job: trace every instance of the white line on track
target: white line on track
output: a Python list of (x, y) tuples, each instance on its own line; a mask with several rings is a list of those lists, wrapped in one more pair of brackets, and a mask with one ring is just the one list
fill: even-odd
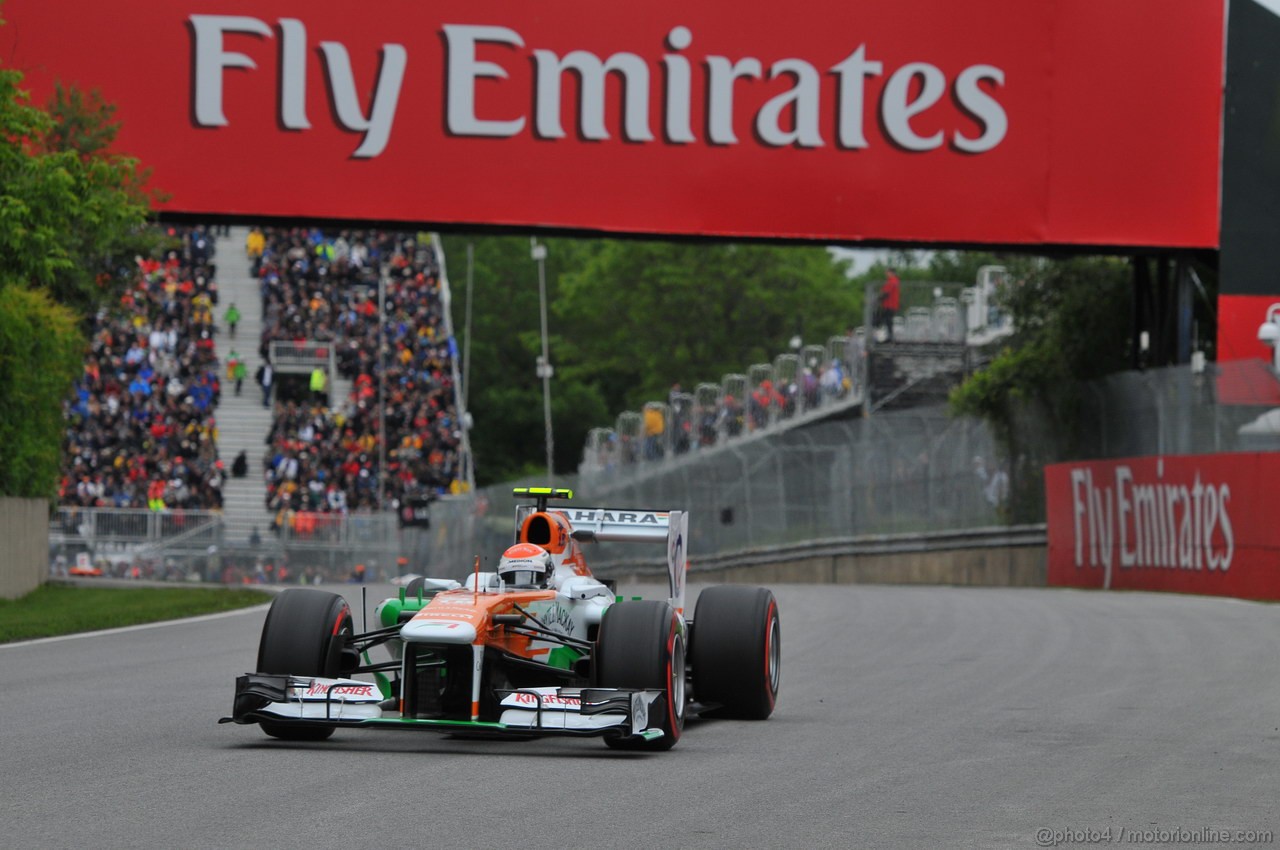
[(247, 613), (264, 611), (269, 607), (268, 603), (260, 605), (225, 612), (186, 618), (167, 620), (111, 629), (77, 633), (18, 642), (0, 643), (0, 650), (11, 648), (66, 641), (86, 638), (107, 636), (183, 624), (197, 623), (240, 615)]

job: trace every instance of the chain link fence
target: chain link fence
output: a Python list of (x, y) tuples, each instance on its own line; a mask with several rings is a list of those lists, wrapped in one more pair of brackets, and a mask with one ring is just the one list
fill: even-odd
[(390, 512), (341, 514), (298, 513), (280, 529), (264, 533), (255, 541), (229, 537), (223, 515), (216, 511), (197, 511), (58, 507), (50, 523), (50, 555), (54, 568), (68, 567), (83, 553), (95, 564), (108, 565), (122, 572), (135, 565), (155, 570), (216, 580), (223, 567), (235, 563), (247, 574), (265, 562), (289, 565), (294, 576), (300, 576), (308, 567), (327, 580), (343, 580), (356, 564), (365, 563), (375, 576), (396, 576), (403, 544), (396, 514)]
[[(1043, 466), (1062, 460), (1280, 449), (1280, 420), (1271, 425), (1262, 408), (1219, 404), (1217, 366), (1200, 370), (1185, 366), (1118, 374), (1082, 387), (1080, 408), (1067, 420), (1027, 405), (1014, 415), (1013, 456), (1008, 456), (985, 421), (950, 416), (942, 404), (749, 434), (690, 453), (637, 464), (585, 464), (577, 477), (557, 476), (556, 485), (576, 488), (578, 505), (686, 510), (692, 514), (690, 553), (694, 558), (825, 539), (967, 530), (1017, 523), (1043, 523)], [(450, 508), (448, 549), (437, 549), (442, 564), (494, 557), (513, 539), (513, 486), (548, 483), (532, 479), (483, 489), (474, 504), (460, 500)], [(592, 553), (592, 564), (635, 557), (603, 543)]]
[(1188, 365), (1121, 373), (1084, 385), (1080, 456), (1099, 459), (1148, 455), (1182, 455), (1244, 450), (1252, 447), (1248, 435), (1239, 433), (1240, 429), (1264, 411), (1265, 407), (1224, 405), (1217, 402), (1218, 368), (1213, 365), (1199, 372)]
[(580, 480), (581, 498), (594, 504), (686, 510), (696, 519), (691, 528), (690, 553), (694, 556), (805, 542), (823, 538), (979, 527), (999, 523), (999, 500), (984, 497), (984, 474), (995, 447), (988, 429), (979, 421), (951, 419), (942, 407), (933, 407), (819, 424), (727, 444), (679, 463), (643, 470), (643, 474), (583, 475)]
[[(1262, 362), (1254, 364), (1208, 364), (1198, 368), (1186, 365), (1119, 373), (1082, 385), (1078, 409), (1050, 411), (1029, 402), (1015, 411), (1011, 455), (1007, 460), (1012, 483), (1008, 518), (1021, 522), (1042, 522), (1044, 517), (1043, 466), (1057, 462), (1161, 455), (1168, 456), (1244, 451), (1280, 450), (1280, 420), (1272, 420), (1268, 403), (1280, 402), (1276, 375)], [(1223, 381), (1238, 381), (1242, 371), (1253, 382), (1254, 404), (1223, 404), (1218, 397)]]
[[(689, 548), (691, 558), (833, 538), (983, 527), (1000, 524), (1000, 504), (984, 495), (986, 461), (995, 451), (989, 431), (981, 422), (951, 418), (941, 406), (889, 413), (868, 419), (854, 418), (746, 437), (688, 455), (669, 457), (664, 462), (584, 470), (580, 475), (524, 479), (482, 489), (475, 496), (433, 503), (431, 527), (419, 540), (412, 559), (417, 571), (459, 579), (472, 569), (476, 556), (487, 571), (514, 538), (515, 486), (572, 487), (578, 506), (685, 510), (692, 514)], [(634, 560), (640, 553), (626, 544), (590, 543), (587, 560), (595, 566)]]
[[(686, 454), (669, 454), (647, 464), (585, 464), (579, 475), (515, 480), (432, 503), (429, 528), (395, 529), (393, 516), (351, 518), (307, 536), (292, 530), (286, 539), (269, 542), (289, 549), (296, 564), (318, 557), (338, 567), (358, 559), (407, 557), (399, 571), (460, 578), (472, 570), (476, 556), (487, 571), (514, 538), (514, 486), (555, 486), (576, 489), (575, 505), (591, 507), (677, 509), (691, 513), (689, 552), (695, 558), (833, 539), (988, 528), (1012, 522), (1043, 523), (1043, 465), (1062, 460), (1280, 449), (1280, 420), (1273, 423), (1263, 408), (1219, 404), (1216, 366), (1201, 370), (1179, 367), (1118, 374), (1084, 387), (1078, 412), (1067, 420), (1027, 405), (1016, 413), (1011, 458), (1004, 455), (986, 422), (952, 416), (940, 405), (828, 420), (748, 434)], [(50, 542), (69, 544), (74, 537), (199, 551), (217, 539), (216, 521), (189, 513), (184, 519), (133, 511), (63, 511), (54, 520)], [(624, 544), (593, 544), (587, 556), (594, 566), (636, 558)]]

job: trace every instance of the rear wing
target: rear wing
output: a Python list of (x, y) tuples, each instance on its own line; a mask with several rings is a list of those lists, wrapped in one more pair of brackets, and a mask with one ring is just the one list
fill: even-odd
[(516, 528), (520, 528), (525, 518), (536, 511), (543, 510), (559, 514), (568, 520), (572, 537), (577, 541), (666, 543), (666, 549), (670, 604), (683, 614), (687, 568), (688, 513), (681, 511), (663, 511), (585, 507), (547, 507), (546, 498), (572, 498), (571, 491), (538, 492), (543, 488), (520, 488), (515, 494), (541, 497), (538, 504), (522, 504), (517, 506), (515, 516)]
[(679, 511), (620, 510), (601, 508), (559, 508), (559, 512), (569, 520), (575, 539), (608, 542), (666, 542), (670, 605), (683, 614), (685, 602), (685, 588), (687, 568), (688, 512)]

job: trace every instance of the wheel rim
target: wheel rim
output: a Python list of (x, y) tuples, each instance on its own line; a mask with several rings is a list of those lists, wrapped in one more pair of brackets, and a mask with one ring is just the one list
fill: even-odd
[(685, 662), (684, 641), (676, 634), (673, 639), (669, 671), (668, 692), (670, 696), (674, 715), (677, 719), (683, 717), (685, 706)]
[(779, 620), (775, 617), (771, 617), (768, 631), (766, 652), (767, 678), (771, 693), (776, 693), (779, 687), (780, 673), (780, 631)]

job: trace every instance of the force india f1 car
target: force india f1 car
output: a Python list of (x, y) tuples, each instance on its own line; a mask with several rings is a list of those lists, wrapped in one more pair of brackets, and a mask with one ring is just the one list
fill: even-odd
[[(688, 515), (678, 511), (548, 507), (548, 501), (572, 499), (569, 489), (517, 488), (515, 494), (534, 500), (516, 508), (516, 543), (505, 551), (495, 572), (475, 572), (463, 583), (445, 579), (417, 579), (375, 609), (378, 628), (355, 634), (350, 607), (340, 595), (316, 589), (286, 589), (271, 603), (260, 640), (256, 672), (237, 678), (232, 716), (220, 722), (258, 723), (267, 735), (286, 740), (311, 741), (326, 739), (338, 728), (398, 728), (484, 737), (600, 736), (610, 748), (666, 751), (680, 739), (687, 711), (749, 719), (767, 719), (775, 706), (780, 676), (780, 626), (777, 604), (769, 589), (741, 586), (713, 586), (700, 592), (692, 620), (684, 618)], [(591, 576), (579, 544), (587, 541), (666, 542), (669, 596), (665, 601), (616, 598), (612, 588)], [(391, 660), (371, 661), (371, 649), (382, 646)]]

